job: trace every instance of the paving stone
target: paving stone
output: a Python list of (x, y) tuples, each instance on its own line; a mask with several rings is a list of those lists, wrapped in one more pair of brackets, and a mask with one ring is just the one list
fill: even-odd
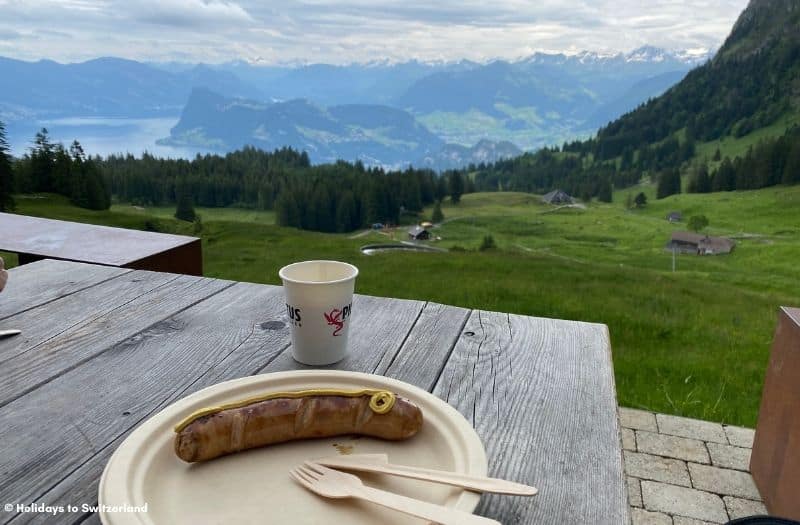
[(618, 413), (621, 426), (626, 428), (633, 429), (646, 430), (654, 432), (658, 431), (655, 415), (650, 412), (634, 409), (619, 407)]
[(725, 426), (724, 429), (730, 443), (730, 444), (741, 447), (752, 448), (754, 439), (755, 431), (752, 429), (733, 426)]
[(622, 444), (624, 450), (636, 451), (636, 446), (634, 430), (626, 428), (621, 428)]
[(757, 515), (767, 515), (768, 513), (766, 508), (763, 503), (756, 501), (737, 498), (729, 496), (722, 497), (723, 498), (731, 520), (746, 517)]
[(673, 525), (672, 519), (669, 515), (658, 512), (652, 512), (636, 508), (632, 508), (631, 511), (632, 525)]
[(704, 443), (698, 440), (674, 436), (643, 431), (636, 431), (636, 438), (637, 450), (641, 452), (706, 464), (710, 463), (709, 456)]
[(742, 497), (752, 499), (760, 500), (761, 498), (757, 489), (749, 473), (739, 471), (689, 463), (689, 469), (693, 486), (697, 489), (704, 490), (718, 494)]
[(728, 521), (723, 501), (719, 496), (698, 490), (650, 481), (641, 481), (643, 501), (645, 509), (658, 511), (674, 515), (678, 515), (718, 523), (724, 523)]
[(712, 522), (701, 520), (697, 520), (697, 519), (680, 516), (673, 516), (673, 524), (676, 525), (716, 525)]
[(659, 433), (725, 444), (729, 444), (722, 424), (693, 419), (662, 414), (656, 415)]
[(634, 477), (628, 476), (627, 481), (629, 500), (630, 505), (636, 507), (642, 507), (642, 502), (640, 480)]
[(714, 443), (707, 443), (708, 449), (710, 454), (712, 463), (715, 466), (745, 471), (749, 471), (749, 466), (751, 453), (751, 449), (738, 447), (730, 445), (725, 445)]
[(627, 475), (645, 479), (658, 481), (687, 487), (691, 487), (691, 480), (686, 465), (683, 461), (646, 454), (628, 451), (624, 451), (625, 471)]

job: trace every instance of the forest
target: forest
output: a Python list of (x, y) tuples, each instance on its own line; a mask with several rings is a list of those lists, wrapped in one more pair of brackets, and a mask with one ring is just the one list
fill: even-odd
[(612, 201), (613, 190), (633, 186), (647, 173), (658, 185), (657, 198), (663, 198), (682, 191), (682, 174), (687, 180), (685, 191), (699, 193), (753, 189), (782, 184), (800, 184), (800, 128), (794, 127), (778, 138), (760, 142), (742, 157), (721, 159), (718, 151), (712, 160), (717, 167), (711, 171), (706, 160), (697, 161), (692, 137), (673, 138), (633, 151), (624, 147), (621, 157), (600, 161), (599, 142), (595, 139), (547, 148), (511, 159), (439, 173), (426, 169), (387, 170), (344, 161), (312, 166), (306, 153), (287, 148), (267, 152), (250, 147), (224, 155), (197, 155), (193, 160), (157, 158), (151, 155), (90, 157), (76, 140), (68, 148), (51, 142), (45, 128), (36, 134), (32, 148), (20, 159), (11, 159), (0, 122), (0, 210), (12, 209), (14, 193), (50, 192), (65, 195), (77, 206), (92, 209), (108, 209), (112, 199), (144, 206), (178, 205), (176, 216), (189, 221), (194, 219), (193, 206), (214, 207), (238, 207), (276, 211), (277, 224), (322, 232), (347, 232), (376, 223), (399, 224), (404, 214), (413, 222), (424, 207), (447, 198), (457, 204), (462, 194), (477, 191), (514, 191), (543, 193), (559, 187), (583, 200)]

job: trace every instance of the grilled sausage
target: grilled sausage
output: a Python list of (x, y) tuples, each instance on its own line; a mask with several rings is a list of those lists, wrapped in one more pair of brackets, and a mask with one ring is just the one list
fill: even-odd
[(371, 392), (360, 395), (310, 394), (292, 393), (292, 397), (276, 397), (209, 413), (189, 418), (176, 427), (175, 451), (179, 458), (187, 462), (198, 462), (253, 448), (295, 440), (328, 437), (351, 434), (369, 436), (389, 440), (402, 440), (412, 437), (420, 430), (423, 420), (421, 410), (411, 402), (387, 392)]

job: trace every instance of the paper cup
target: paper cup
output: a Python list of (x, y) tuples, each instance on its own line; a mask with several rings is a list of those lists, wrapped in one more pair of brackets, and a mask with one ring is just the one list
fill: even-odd
[(291, 325), (292, 355), (298, 362), (309, 365), (325, 365), (334, 363), (344, 358), (347, 348), (348, 332), (352, 311), (352, 301), (355, 281), (358, 271), (356, 267), (346, 263), (334, 261), (303, 261), (280, 268), (279, 275), (282, 280), (286, 299), (287, 316)]

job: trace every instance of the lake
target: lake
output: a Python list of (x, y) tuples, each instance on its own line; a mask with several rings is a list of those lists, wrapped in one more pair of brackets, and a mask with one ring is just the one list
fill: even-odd
[(174, 158), (192, 158), (198, 153), (204, 154), (211, 151), (198, 148), (183, 148), (156, 144), (157, 139), (169, 137), (171, 128), (178, 122), (180, 116), (157, 118), (122, 118), (82, 117), (66, 118), (28, 122), (15, 121), (6, 123), (8, 139), (13, 155), (20, 156), (27, 152), (32, 145), (35, 133), (43, 127), (47, 127), (52, 143), (62, 143), (67, 147), (75, 140), (79, 141), (87, 154), (105, 156), (117, 153), (130, 153), (138, 157), (145, 151), (155, 156)]

